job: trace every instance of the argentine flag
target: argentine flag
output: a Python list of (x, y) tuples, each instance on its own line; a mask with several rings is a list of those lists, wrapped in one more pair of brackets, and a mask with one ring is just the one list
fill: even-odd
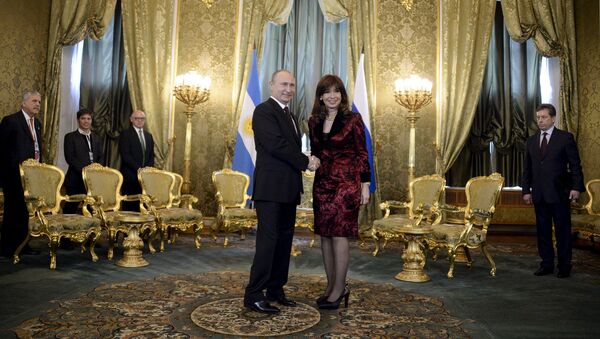
[(357, 71), (357, 75), (355, 83), (354, 98), (352, 105), (352, 110), (361, 114), (365, 126), (366, 146), (368, 153), (368, 159), (371, 171), (370, 192), (372, 193), (376, 190), (375, 169), (373, 165), (373, 151), (371, 135), (370, 116), (368, 103), (364, 69), (364, 54), (361, 54)]
[(237, 133), (237, 138), (232, 165), (232, 169), (238, 171), (242, 172), (250, 176), (250, 184), (247, 192), (251, 197), (252, 193), (253, 173), (255, 168), (256, 154), (252, 125), (252, 118), (255, 107), (260, 103), (261, 99), (260, 87), (258, 73), (256, 51), (254, 51), (252, 65), (246, 94), (244, 98)]

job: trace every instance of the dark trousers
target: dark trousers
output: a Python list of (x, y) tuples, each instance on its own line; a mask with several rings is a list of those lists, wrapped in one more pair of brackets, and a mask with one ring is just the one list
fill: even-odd
[(571, 268), (572, 249), (571, 236), (571, 225), (570, 206), (568, 201), (552, 204), (542, 201), (534, 203), (536, 219), (538, 250), (540, 256), (542, 260), (541, 267), (552, 269), (554, 265), (554, 248), (552, 238), (552, 227), (554, 223), (557, 250), (558, 264), (558, 269), (562, 271), (569, 272)]
[(294, 228), (296, 212), (296, 204), (290, 203), (281, 203), (266, 201), (255, 201), (254, 205), (257, 211), (258, 223), (255, 254), (251, 269), (249, 282), (246, 287), (244, 301), (249, 304), (266, 299), (263, 292), (266, 288), (266, 296), (270, 298), (276, 298), (284, 296), (283, 286), (287, 283), (289, 268), (290, 254), (294, 232)]
[(18, 185), (7, 185), (3, 188), (4, 200), (4, 211), (3, 220), (1, 228), (1, 236), (0, 245), (2, 254), (7, 255), (12, 255), (18, 246), (26, 239), (28, 231), (28, 224), (29, 216), (24, 199), (24, 195), (22, 187), (18, 181)]

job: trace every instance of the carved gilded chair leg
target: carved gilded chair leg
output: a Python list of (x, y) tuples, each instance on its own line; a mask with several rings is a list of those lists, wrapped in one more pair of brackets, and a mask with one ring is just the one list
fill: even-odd
[(165, 248), (165, 240), (167, 240), (169, 236), (169, 229), (167, 226), (161, 225), (160, 228), (161, 234), (160, 251), (161, 253), (164, 252)]
[(313, 248), (315, 243), (315, 235), (313, 230), (311, 230), (311, 240), (309, 244), (309, 248)]
[(243, 228), (241, 228), (240, 231), (240, 240), (245, 240), (246, 235), (245, 233), (245, 229)]
[(50, 249), (50, 269), (54, 270), (55, 268), (56, 270), (56, 254), (58, 247), (60, 239), (56, 236), (51, 236), (50, 239), (49, 245)]
[(378, 239), (377, 234), (374, 230), (372, 233), (372, 236), (374, 243), (375, 248), (372, 254), (373, 256), (377, 256), (379, 251), (379, 237)]
[[(95, 245), (97, 241), (97, 240), (100, 236), (100, 233), (94, 233), (92, 238), (91, 236), (91, 238), (89, 248), (90, 254), (93, 262), (97, 262), (98, 261), (98, 257), (96, 253), (95, 252)], [(82, 245), (82, 252), (84, 248), (83, 242)]]
[(449, 269), (447, 275), (448, 279), (453, 278), (453, 274), (456, 256), (456, 251), (455, 249), (453, 250), (449, 250), (448, 253), (449, 265)]
[(108, 259), (111, 260), (113, 259), (114, 249), (116, 238), (117, 235), (115, 230), (109, 230), (108, 233), (109, 246), (108, 249)]
[(195, 246), (198, 250), (201, 246), (201, 235), (202, 225), (194, 225), (194, 234)]
[(227, 247), (229, 243), (229, 241), (228, 236), (224, 236), (224, 238), (223, 247)]
[(153, 244), (154, 241), (158, 232), (157, 230), (148, 229), (148, 234), (147, 239), (149, 252), (152, 254), (156, 254), (156, 250)]
[(27, 236), (23, 242), (18, 246), (13, 255), (13, 264), (16, 264), (20, 262), (20, 253), (29, 241), (31, 237), (30, 238), (29, 231), (27, 235)]
[(486, 244), (483, 244), (481, 247), (482, 253), (484, 254), (488, 261), (491, 267), (490, 274), (490, 275), (495, 277), (496, 275), (496, 265), (494, 261), (487, 248)]
[(468, 247), (464, 247), (464, 251), (467, 262), (467, 267), (471, 268), (473, 263), (472, 257), (471, 256), (470, 249)]
[(384, 242), (382, 246), (381, 247), (382, 250), (385, 249), (388, 243), (388, 237), (386, 236), (384, 236)]
[(302, 254), (302, 251), (298, 250), (297, 246), (295, 245), (297, 244), (292, 244), (291, 251), (291, 256), (296, 257), (301, 254)]

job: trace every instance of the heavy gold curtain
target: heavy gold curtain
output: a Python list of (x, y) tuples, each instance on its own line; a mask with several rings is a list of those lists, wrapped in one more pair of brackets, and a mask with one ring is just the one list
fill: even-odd
[(560, 71), (561, 75), (560, 88), (560, 122), (563, 127), (577, 136), (579, 125), (577, 85), (576, 46), (573, 0), (503, 0), (501, 4), (505, 17), (505, 23), (511, 38), (518, 42), (523, 42), (532, 37), (536, 47), (541, 54), (547, 57), (560, 57)]
[(446, 173), (458, 156), (469, 134), (481, 89), (482, 82), (486, 64), (492, 25), (494, 19), (496, 0), (471, 0), (467, 1), (441, 0), (441, 7), (441, 66), (439, 83), (441, 100), (437, 126), (437, 144), (441, 158), (438, 165), (442, 173)]
[(256, 50), (257, 58), (260, 59), (264, 34), (267, 22), (272, 22), (279, 25), (286, 24), (293, 5), (293, 0), (258, 0), (256, 1), (244, 1), (241, 15), (237, 15), (242, 21), (238, 33), (239, 44), (237, 53), (237, 61), (235, 74), (233, 84), (232, 101), (233, 105), (232, 124), (227, 141), (228, 147), (231, 151), (227, 152), (224, 161), (224, 167), (231, 167), (233, 148), (236, 133), (248, 80), (251, 70), (253, 50)]
[(116, 0), (64, 0), (62, 1), (52, 1), (49, 35), (45, 86), (46, 86), (45, 102), (43, 122), (43, 138), (45, 146), (43, 157), (47, 162), (52, 163), (56, 157), (58, 129), (60, 113), (60, 86), (62, 51), (63, 46), (76, 44), (88, 36), (98, 41), (104, 34), (114, 14)]
[(169, 133), (166, 127), (170, 125), (169, 118), (172, 96), (172, 70), (175, 63), (172, 52), (173, 48), (174, 13), (177, 1), (170, 1), (122, 0), (123, 26), (125, 45), (125, 59), (127, 66), (127, 76), (133, 110), (140, 109), (146, 113), (146, 126), (153, 135), (155, 143), (156, 166), (162, 168), (166, 159)]

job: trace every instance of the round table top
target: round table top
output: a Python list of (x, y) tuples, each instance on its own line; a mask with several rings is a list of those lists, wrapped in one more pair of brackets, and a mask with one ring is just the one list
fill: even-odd
[(142, 223), (153, 222), (154, 220), (154, 216), (149, 214), (141, 214), (137, 212), (131, 212), (121, 211), (116, 215), (114, 216), (114, 220), (126, 223)]

